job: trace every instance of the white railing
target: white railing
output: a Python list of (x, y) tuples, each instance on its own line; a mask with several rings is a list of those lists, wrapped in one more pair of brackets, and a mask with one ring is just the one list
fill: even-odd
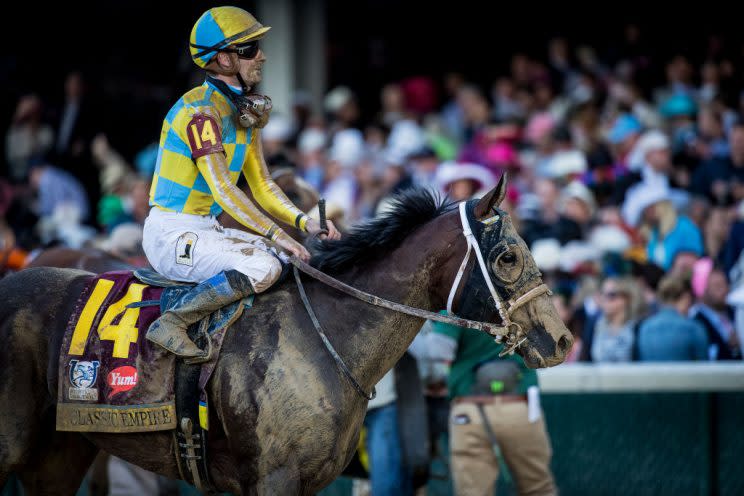
[(581, 363), (564, 364), (547, 369), (538, 370), (540, 388), (543, 393), (570, 393), (593, 392), (598, 393), (621, 392), (709, 392), (744, 391), (744, 362), (675, 362), (639, 363), (635, 362), (626, 364), (591, 364)]

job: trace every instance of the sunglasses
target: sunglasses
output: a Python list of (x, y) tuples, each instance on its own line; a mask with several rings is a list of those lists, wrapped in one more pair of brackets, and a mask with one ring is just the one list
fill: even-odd
[(237, 54), (241, 58), (249, 60), (253, 59), (256, 57), (260, 48), (258, 39), (241, 44), (225, 48), (220, 51), (232, 52)]
[(613, 299), (626, 296), (625, 293), (617, 291), (607, 291), (602, 294), (603, 298), (608, 299)]

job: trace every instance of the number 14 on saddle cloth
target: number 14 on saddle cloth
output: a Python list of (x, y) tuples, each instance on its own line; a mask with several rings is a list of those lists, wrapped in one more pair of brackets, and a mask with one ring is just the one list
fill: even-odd
[[(57, 421), (57, 430), (97, 432), (141, 432), (175, 429), (177, 425), (174, 398), (174, 381), (175, 357), (147, 340), (144, 335), (151, 323), (161, 315), (161, 296), (163, 307), (169, 308), (187, 291), (186, 287), (166, 288), (150, 286), (139, 282), (129, 270), (102, 274), (92, 279), (82, 293), (68, 323), (60, 350)], [(224, 308), (212, 316), (207, 327), (214, 348), (218, 351), (226, 327), (238, 317), (247, 304), (245, 300)], [(199, 384), (206, 404), (206, 398), (203, 389), (214, 367), (204, 366)], [(206, 429), (208, 422), (205, 410), (201, 422)]]

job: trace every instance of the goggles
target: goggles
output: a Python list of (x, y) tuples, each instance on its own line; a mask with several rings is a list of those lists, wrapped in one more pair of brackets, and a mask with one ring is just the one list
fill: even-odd
[(253, 40), (239, 45), (235, 45), (221, 49), (220, 51), (231, 52), (237, 54), (239, 58), (250, 60), (255, 58), (260, 48), (259, 45), (259, 40)]
[(259, 45), (259, 40), (252, 40), (247, 42), (222, 48), (210, 47), (193, 44), (191, 44), (192, 47), (203, 50), (194, 55), (194, 57), (200, 57), (210, 52), (219, 52), (217, 51), (236, 53), (239, 58), (250, 60), (255, 58), (260, 48)]

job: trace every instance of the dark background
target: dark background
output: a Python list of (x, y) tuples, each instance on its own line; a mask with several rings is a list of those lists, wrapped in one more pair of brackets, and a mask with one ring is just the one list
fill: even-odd
[[(370, 0), (359, 1), (327, 0), (325, 4), (327, 26), (328, 85), (347, 84), (358, 93), (365, 113), (375, 112), (381, 85), (411, 75), (427, 75), (439, 80), (448, 71), (458, 71), (485, 88), (508, 68), (511, 55), (519, 51), (539, 58), (544, 57), (549, 38), (563, 35), (573, 44), (587, 44), (611, 58), (621, 47), (625, 27), (630, 21), (640, 27), (644, 46), (652, 58), (652, 76), (663, 81), (664, 62), (679, 52), (700, 62), (711, 45), (720, 46), (719, 55), (731, 58), (737, 68), (742, 65), (742, 19), (729, 10), (708, 5), (653, 6), (659, 11), (649, 12), (649, 6), (600, 2), (591, 7), (559, 5), (541, 6), (536, 3), (480, 2), (462, 0), (443, 3), (418, 1)], [(206, 9), (220, 4), (211, 2), (106, 1), (88, 4), (64, 2), (49, 5), (31, 2), (4, 12), (4, 47), (0, 55), (0, 81), (7, 97), (0, 102), (0, 114), (5, 132), (19, 96), (33, 92), (39, 94), (49, 108), (62, 103), (64, 77), (72, 70), (81, 70), (87, 79), (89, 94), (101, 111), (100, 129), (108, 134), (113, 146), (129, 158), (145, 145), (158, 139), (162, 118), (175, 100), (193, 85), (198, 75), (188, 56), (187, 41), (194, 22)], [(254, 12), (254, 2), (240, 2), (235, 4)], [(258, 19), (270, 25), (271, 19)]]

